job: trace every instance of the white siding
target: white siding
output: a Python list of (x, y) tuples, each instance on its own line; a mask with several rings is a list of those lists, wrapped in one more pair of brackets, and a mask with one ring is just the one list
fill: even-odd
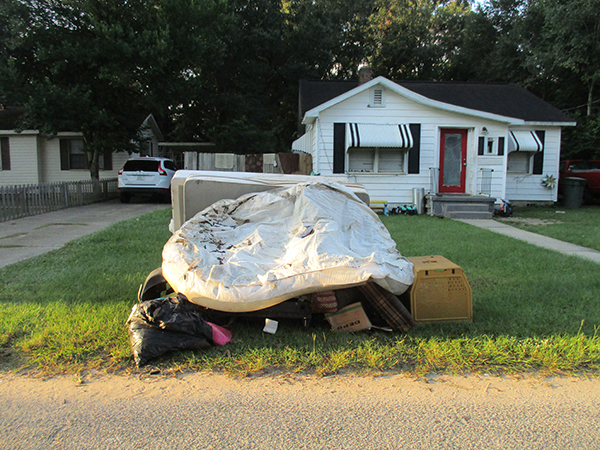
[(315, 170), (326, 176), (333, 173), (333, 123), (371, 123), (382, 124), (415, 123), (421, 124), (420, 165), (419, 174), (348, 174), (350, 180), (364, 185), (373, 200), (386, 200), (391, 203), (410, 203), (412, 199), (412, 188), (424, 188), (427, 192), (430, 188), (430, 168), (439, 168), (439, 137), (441, 128), (459, 128), (468, 129), (467, 154), (467, 193), (476, 195), (480, 190), (481, 167), (493, 169), (492, 186), (492, 196), (503, 198), (505, 193), (505, 157), (492, 155), (477, 156), (478, 137), (482, 127), (486, 127), (490, 136), (508, 138), (508, 124), (440, 110), (420, 104), (387, 90), (385, 108), (369, 108), (369, 92), (364, 91), (321, 112), (317, 125), (317, 152), (314, 162)]
[[(56, 138), (50, 139), (40, 138), (40, 142), (41, 182), (87, 181), (91, 179), (90, 171), (87, 169), (81, 169), (61, 170), (60, 155), (60, 139)], [(99, 175), (101, 179), (117, 177), (118, 171), (129, 157), (128, 152), (115, 152), (112, 156), (112, 170), (100, 170)], [(77, 136), (60, 136), (63, 137), (79, 137)]]
[(0, 185), (4, 186), (28, 184), (36, 184), (39, 182), (38, 171), (38, 155), (37, 146), (38, 134), (30, 133), (14, 134), (16, 133), (2, 134), (0, 131), (0, 135), (9, 137), (10, 165), (10, 170), (0, 170)]
[(541, 175), (525, 174), (514, 174), (508, 173), (507, 178), (506, 199), (510, 201), (557, 201), (557, 187), (551, 190), (545, 188), (542, 184), (542, 179), (547, 175), (551, 175), (558, 179), (560, 152), (561, 131), (560, 127), (536, 127), (518, 128), (524, 130), (545, 130), (544, 149), (543, 170)]
[(114, 178), (118, 176), (118, 171), (124, 166), (125, 162), (133, 156), (128, 153), (124, 151), (117, 151), (112, 154), (112, 171), (106, 171), (104, 170), (100, 171), (100, 178)]

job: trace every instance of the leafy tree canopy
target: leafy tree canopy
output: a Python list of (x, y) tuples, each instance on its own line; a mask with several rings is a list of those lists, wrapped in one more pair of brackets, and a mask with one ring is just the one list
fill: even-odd
[(297, 103), (299, 79), (356, 79), (359, 66), (369, 64), (375, 74), (400, 79), (516, 82), (581, 119), (577, 129), (566, 131), (565, 153), (600, 156), (591, 143), (598, 141), (598, 96), (596, 87), (600, 76), (600, 6), (597, 0), (489, 0), (482, 2), (460, 0), (4, 0), (0, 13), (0, 101), (24, 104), (27, 112), (23, 126), (41, 129), (51, 135), (61, 130), (82, 131), (91, 162), (92, 177), (97, 176), (96, 155), (107, 149), (130, 149), (145, 115), (153, 112), (170, 140), (211, 140), (221, 152), (267, 152), (287, 150), (298, 131)]
[(98, 155), (107, 150), (133, 150), (132, 143), (139, 139), (141, 121), (156, 108), (165, 108), (174, 101), (182, 100), (183, 82), (194, 76), (195, 60), (204, 56), (207, 38), (192, 21), (199, 19), (206, 24), (214, 3), (198, 1), (192, 3), (179, 0), (154, 1), (138, 0), (40, 0), (32, 1), (8, 0), (10, 9), (20, 12), (16, 18), (5, 18), (11, 26), (10, 36), (3, 36), (6, 45), (3, 57), (5, 68), (2, 72), (0, 89), (8, 101), (21, 103), (27, 108), (21, 127), (38, 129), (51, 136), (62, 130), (79, 131), (83, 136), (92, 178), (98, 178)]

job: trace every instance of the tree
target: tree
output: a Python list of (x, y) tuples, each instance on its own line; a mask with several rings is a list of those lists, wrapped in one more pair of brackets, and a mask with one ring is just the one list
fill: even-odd
[[(157, 105), (162, 108), (182, 100), (183, 84), (196, 75), (189, 63), (200, 56), (205, 46), (204, 37), (193, 20), (211, 14), (213, 2), (199, 0), (192, 3), (179, 0), (32, 0), (28, 1), (8, 0), (13, 8), (26, 12), (5, 40), (6, 46), (4, 57), (8, 67), (3, 72), (0, 90), (26, 107), (21, 127), (38, 129), (51, 136), (62, 130), (78, 131), (82, 133), (92, 179), (99, 179), (98, 162), (100, 154), (106, 151), (135, 149), (135, 141), (140, 141), (140, 125), (147, 114)], [(187, 37), (184, 33), (191, 29), (196, 31)]]
[(371, 29), (376, 43), (371, 60), (374, 72), (395, 79), (407, 79), (440, 80), (447, 79), (461, 34), (465, 17), (472, 12), (468, 1), (392, 0), (379, 0), (376, 5), (377, 11), (371, 18)]
[(457, 49), (452, 60), (452, 79), (486, 82), (513, 82), (525, 85), (529, 75), (524, 69), (524, 59), (522, 29), (523, 12), (527, 4), (527, 0), (492, 0), (478, 6), (477, 11), (465, 15), (464, 25), (457, 43)]
[(563, 70), (575, 74), (587, 89), (587, 109), (586, 113), (588, 117), (592, 115), (592, 106), (594, 102), (594, 89), (600, 80), (600, 3), (596, 0), (540, 0), (531, 4), (529, 15), (540, 17), (541, 27), (540, 38), (531, 43), (532, 59), (538, 68), (546, 71), (555, 72)]
[(201, 137), (215, 143), (218, 151), (262, 153), (288, 150), (297, 128), (297, 104), (299, 79), (312, 79), (343, 78), (355, 75), (359, 66), (366, 58), (365, 34), (367, 21), (372, 11), (373, 0), (285, 0), (229, 0), (220, 22), (221, 50), (217, 59), (211, 58), (208, 65), (199, 60), (196, 65), (202, 68), (202, 89), (191, 89), (190, 101), (181, 103), (176, 109), (173, 137), (190, 139)]

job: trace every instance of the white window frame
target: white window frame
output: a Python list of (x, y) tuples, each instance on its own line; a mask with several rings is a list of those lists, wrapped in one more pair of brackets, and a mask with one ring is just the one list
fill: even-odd
[(483, 154), (479, 156), (499, 156), (499, 149), (498, 149), (500, 138), (503, 136), (482, 136), (478, 139), (484, 139)]
[[(536, 152), (522, 151), (514, 151), (508, 153), (507, 158), (507, 173), (511, 174), (522, 175), (528, 175), (532, 174), (533, 168), (533, 159)], [(525, 160), (527, 166), (526, 170), (511, 170), (510, 163), (511, 155), (513, 155), (512, 158), (513, 158), (517, 155)]]
[[(406, 174), (407, 168), (406, 170), (408, 149), (404, 148), (392, 148), (370, 147), (349, 147), (346, 152), (346, 166), (347, 168), (346, 173), (355, 175), (358, 174), (386, 174), (391, 175), (402, 174)], [(380, 160), (380, 154), (384, 152), (391, 152), (393, 151), (398, 152), (399, 156), (401, 157), (400, 170), (380, 170), (379, 166)], [(372, 170), (363, 170), (351, 169), (352, 165), (352, 153), (357, 152), (366, 153), (368, 152), (373, 154)]]
[(487, 137), (486, 140), (484, 148), (484, 155), (490, 156), (493, 155), (497, 155), (498, 153), (498, 138), (496, 137)]

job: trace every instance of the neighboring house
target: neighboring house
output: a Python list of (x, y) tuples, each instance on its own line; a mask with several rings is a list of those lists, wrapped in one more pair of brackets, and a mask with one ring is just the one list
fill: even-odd
[[(49, 138), (36, 130), (26, 130), (15, 132), (18, 120), (23, 111), (22, 107), (0, 105), (0, 140), (1, 150), (0, 173), (0, 186), (90, 180), (90, 172), (87, 163), (86, 156), (83, 152), (83, 139), (81, 133), (64, 131), (58, 133), (56, 137)], [(141, 155), (158, 156), (158, 142), (164, 140), (153, 116), (149, 114), (140, 126), (147, 147)], [(108, 152), (100, 156), (100, 178), (116, 178), (119, 170), (130, 156), (127, 152)]]
[(313, 172), (323, 175), (345, 173), (351, 181), (364, 185), (373, 200), (387, 201), (392, 206), (413, 203), (413, 188), (422, 188), (434, 200), (458, 194), (527, 202), (557, 201), (557, 189), (546, 176), (558, 178), (562, 126), (575, 126), (573, 119), (519, 86), (512, 84), (453, 82), (393, 82), (381, 76), (364, 83), (341, 81), (301, 81), (300, 86), (300, 115), (306, 133), (292, 144), (292, 151), (312, 154)]

